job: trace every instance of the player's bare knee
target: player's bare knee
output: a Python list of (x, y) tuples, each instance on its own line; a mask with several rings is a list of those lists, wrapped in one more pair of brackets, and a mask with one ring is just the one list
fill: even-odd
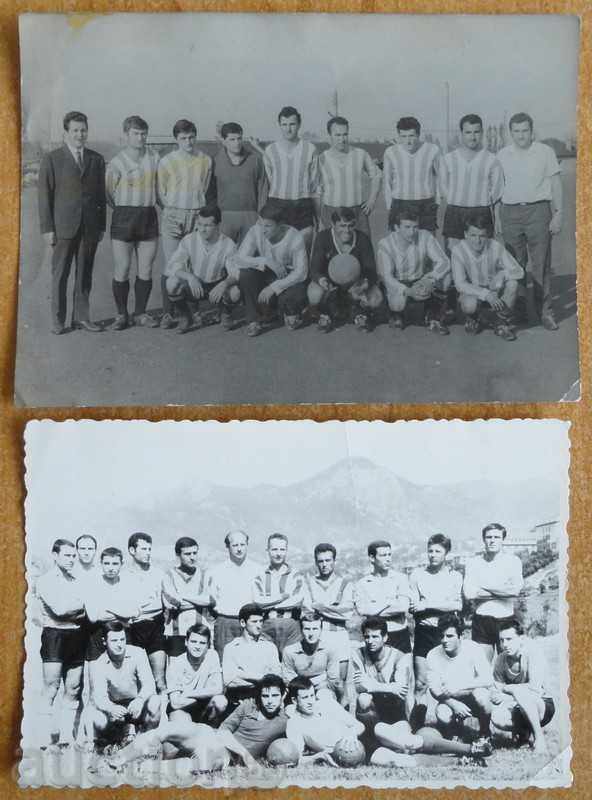
[(319, 284), (312, 280), (307, 287), (307, 295), (308, 303), (313, 306), (317, 306), (321, 304), (323, 300), (325, 295), (325, 291)]
[(228, 706), (228, 700), (224, 695), (220, 694), (212, 697), (210, 703), (211, 707), (216, 715), (222, 715), (226, 710)]
[(443, 703), (439, 703), (436, 708), (435, 712), (437, 721), (442, 724), (448, 724), (452, 721), (453, 713), (451, 708), (447, 705)]
[(477, 298), (470, 295), (464, 294), (460, 294), (460, 302), (461, 310), (466, 314), (473, 314), (477, 311), (478, 303)]
[(161, 708), (161, 699), (159, 695), (151, 695), (147, 700), (145, 705), (146, 713), (151, 716), (160, 716)]
[(183, 284), (183, 280), (175, 276), (169, 276), (166, 280), (166, 289), (167, 293), (170, 297), (174, 297), (180, 294)]
[(363, 303), (364, 306), (371, 309), (376, 309), (382, 304), (383, 300), (383, 296), (381, 291), (379, 287), (373, 286), (368, 290), (366, 299)]
[(241, 298), (240, 288), (236, 285), (234, 285), (229, 288), (225, 294), (229, 303), (234, 304), (240, 303)]
[(367, 712), (373, 709), (374, 705), (373, 698), (371, 694), (365, 692), (358, 695), (357, 700), (357, 710), (362, 713)]
[(390, 310), (396, 313), (402, 312), (405, 308), (407, 300), (406, 295), (401, 292), (389, 292), (387, 296), (388, 305)]

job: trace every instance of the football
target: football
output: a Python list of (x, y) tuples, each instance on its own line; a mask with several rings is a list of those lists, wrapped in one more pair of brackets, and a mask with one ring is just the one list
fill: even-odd
[(332, 755), (336, 763), (341, 766), (353, 768), (364, 764), (366, 760), (366, 755), (365, 748), (359, 740), (350, 738), (351, 739), (343, 739), (337, 742), (334, 748)]
[(272, 742), (267, 749), (266, 758), (269, 764), (273, 766), (296, 766), (299, 761), (300, 754), (296, 746), (289, 740), (285, 738), (281, 738)]
[(335, 284), (341, 286), (347, 286), (356, 282), (359, 278), (361, 274), (361, 267), (357, 258), (350, 254), (337, 254), (331, 259), (328, 265), (328, 272), (330, 280)]

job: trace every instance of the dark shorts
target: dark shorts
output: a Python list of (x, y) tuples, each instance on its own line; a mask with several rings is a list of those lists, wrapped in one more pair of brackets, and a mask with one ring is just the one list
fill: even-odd
[(381, 722), (388, 724), (392, 724), (406, 719), (406, 710), (404, 700), (390, 693), (374, 692), (372, 694), (375, 710)]
[(490, 207), (465, 207), (453, 205), (448, 205), (446, 209), (443, 224), (443, 229), (442, 233), (445, 238), (463, 239), (465, 222), (468, 216), (476, 213), (485, 215), (489, 221), (487, 229), (488, 236), (492, 237), (494, 230), (493, 215)]
[(104, 653), (106, 648), (104, 642), (104, 631), (102, 623), (90, 627), (86, 648), (86, 655), (85, 657), (87, 661), (93, 661), (100, 657)]
[(263, 623), (262, 633), (275, 644), (281, 657), (286, 646), (299, 642), (301, 638), (301, 631), (299, 623), (293, 618), (289, 617), (285, 618), (265, 619)]
[(398, 649), (400, 651), (404, 653), (411, 653), (411, 643), (410, 634), (408, 628), (401, 630), (388, 632), (387, 640), (387, 644)]
[(165, 636), (165, 652), (170, 657), (175, 657), (184, 654), (186, 649), (185, 644), (186, 640), (185, 636), (178, 635)]
[(87, 635), (85, 631), (80, 629), (61, 629), (44, 627), (42, 632), (40, 654), (43, 663), (62, 663), (65, 669), (80, 667), (84, 664)]
[(472, 640), (478, 643), (498, 646), (499, 630), (499, 625), (512, 617), (502, 618), (496, 618), (491, 616), (485, 615), (474, 614), (472, 621)]
[(437, 229), (437, 222), (438, 204), (431, 198), (420, 200), (402, 200), (394, 198), (391, 203), (389, 221), (393, 212), (401, 208), (411, 208), (419, 214), (419, 228), (434, 233)]
[(113, 211), (111, 226), (111, 238), (118, 241), (131, 242), (150, 241), (158, 238), (159, 234), (157, 212), (154, 206), (147, 207), (117, 206)]
[(414, 634), (413, 653), (414, 657), (420, 657), (425, 658), (430, 651), (441, 644), (441, 638), (438, 632), (438, 628), (430, 625), (422, 625), (416, 623)]
[(282, 211), (282, 222), (299, 230), (308, 228), (314, 226), (314, 207), (312, 199), (307, 198), (296, 200), (286, 200), (273, 197), (269, 197), (269, 200)]
[(136, 622), (129, 626), (127, 634), (127, 640), (129, 644), (140, 647), (150, 654), (159, 651), (165, 651), (164, 622), (164, 615), (159, 615), (155, 619)]
[(175, 711), (180, 710), (190, 715), (193, 722), (196, 723), (204, 722), (206, 718), (206, 713), (210, 702), (210, 698), (207, 698), (198, 700), (193, 704), (182, 709), (174, 709), (169, 703), (167, 707), (167, 715), (169, 715)]

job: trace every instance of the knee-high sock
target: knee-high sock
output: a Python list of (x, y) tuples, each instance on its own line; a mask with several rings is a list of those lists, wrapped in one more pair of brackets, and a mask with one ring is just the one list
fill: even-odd
[(145, 313), (152, 286), (152, 279), (146, 280), (136, 277), (134, 288), (135, 292), (135, 314), (140, 315)]
[(123, 315), (127, 314), (127, 307), (130, 285), (129, 280), (123, 281), (118, 281), (114, 279), (112, 282), (112, 291), (116, 306), (117, 312), (119, 315)]

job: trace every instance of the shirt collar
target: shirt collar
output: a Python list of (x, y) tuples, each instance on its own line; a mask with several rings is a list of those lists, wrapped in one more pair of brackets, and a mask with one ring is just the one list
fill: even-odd
[(68, 149), (76, 162), (78, 158), (77, 154), (79, 153), (81, 154), (83, 159), (84, 159), (84, 151), (85, 149), (83, 145), (79, 150), (78, 150), (72, 147), (68, 142), (64, 142), (65, 145)]
[(284, 562), (279, 569), (272, 569), (270, 565), (267, 566), (265, 572), (271, 574), (278, 573), (276, 574), (282, 575), (287, 574), (291, 572), (291, 568), (288, 564)]

